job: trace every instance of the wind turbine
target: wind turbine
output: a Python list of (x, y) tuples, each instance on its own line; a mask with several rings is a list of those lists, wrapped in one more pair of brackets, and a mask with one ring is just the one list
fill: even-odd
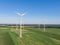
[(22, 31), (23, 25), (22, 27), (23, 22), (22, 24), (22, 19), (25, 14), (26, 13), (21, 13), (17, 12), (17, 15), (20, 16), (20, 38), (22, 38)]
[(40, 28), (40, 24), (38, 24), (39, 26), (39, 30)]
[(46, 32), (45, 27), (45, 22), (44, 25), (44, 32)]
[(40, 19), (39, 28), (41, 31), (41, 21)]
[(43, 24), (44, 32), (46, 32), (46, 23), (47, 19), (43, 19)]
[(18, 23), (16, 21), (16, 30), (18, 30)]

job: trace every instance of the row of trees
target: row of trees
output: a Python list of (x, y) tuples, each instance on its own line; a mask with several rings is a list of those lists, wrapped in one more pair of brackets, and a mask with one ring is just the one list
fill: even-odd
[[(38, 25), (40, 24), (25, 24), (22, 26), (27, 27), (29, 27), (40, 28), (38, 27), (43, 28), (44, 26), (43, 24)], [(45, 28), (60, 28), (60, 25), (56, 25), (50, 24), (46, 24), (45, 23)], [(16, 25), (16, 24), (1, 24), (0, 27), (12, 27), (10, 26), (16, 27)], [(18, 28), (19, 26), (19, 24), (17, 24)]]

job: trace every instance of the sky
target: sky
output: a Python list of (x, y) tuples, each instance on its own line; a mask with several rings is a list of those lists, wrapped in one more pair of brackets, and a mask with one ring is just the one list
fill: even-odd
[(26, 24), (45, 24), (43, 23), (48, 24), (60, 24), (60, 0), (0, 0), (0, 24), (19, 24), (20, 22), (21, 15), (20, 17), (17, 13), (17, 12), (21, 13), (25, 13), (25, 15), (23, 17), (23, 23)]

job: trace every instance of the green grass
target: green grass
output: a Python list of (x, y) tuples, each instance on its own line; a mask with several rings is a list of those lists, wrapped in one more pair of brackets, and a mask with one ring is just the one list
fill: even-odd
[[(58, 28), (46, 28), (46, 32), (44, 32), (43, 28), (38, 29), (40, 28), (24, 28), (23, 33), (23, 37), (21, 39), (19, 36), (19, 28), (18, 30), (7, 28), (9, 29), (0, 29), (0, 33), (1, 31), (0, 36), (1, 37), (0, 40), (2, 40), (0, 43), (0, 45), (2, 44), (2, 45), (6, 44), (4, 45), (60, 45), (60, 29)], [(7, 39), (7, 44), (6, 42)], [(4, 40), (4, 41), (3, 42), (3, 40)]]
[[(58, 33), (60, 30), (58, 29), (52, 28), (52, 30), (48, 28), (46, 31), (48, 32), (44, 32), (43, 33), (43, 29), (31, 28), (26, 28), (27, 31), (28, 29), (28, 33), (25, 34), (30, 36), (28, 37), (32, 39), (32, 41), (37, 41), (35, 42), (34, 45), (36, 45), (38, 44), (35, 44), (36, 43), (40, 43), (38, 45), (54, 45), (60, 45), (60, 43), (55, 42), (50, 38), (53, 38), (59, 40), (60, 40), (59, 36), (60, 38), (60, 35)], [(52, 33), (49, 32), (51, 30)], [(52, 31), (56, 30), (55, 31), (55, 32)], [(56, 33), (57, 30), (57, 35)], [(33, 33), (30, 33), (31, 32)]]
[(0, 32), (0, 45), (14, 45), (13, 41), (8, 32)]

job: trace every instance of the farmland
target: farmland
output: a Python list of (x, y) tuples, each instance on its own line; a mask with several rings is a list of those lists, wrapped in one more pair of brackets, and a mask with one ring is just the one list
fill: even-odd
[(26, 28), (28, 27), (24, 27), (23, 31), (23, 35), (22, 33), (23, 37), (21, 39), (19, 36), (19, 27), (18, 27), (17, 31), (15, 27), (0, 27), (0, 45), (60, 45), (60, 28), (46, 28), (46, 29), (45, 33), (43, 28), (38, 28), (30, 27)]

